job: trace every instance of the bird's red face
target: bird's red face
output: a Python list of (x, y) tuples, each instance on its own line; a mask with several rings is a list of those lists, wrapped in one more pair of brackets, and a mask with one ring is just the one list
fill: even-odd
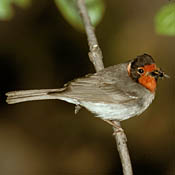
[(152, 65), (146, 65), (140, 68), (142, 71), (143, 69), (143, 72), (138, 79), (138, 82), (142, 85), (148, 89), (152, 92), (154, 92), (156, 88), (157, 80), (154, 76), (150, 75), (153, 74), (151, 73), (157, 71), (156, 65), (154, 64), (150, 64)]
[(128, 67), (128, 72), (130, 77), (134, 80), (139, 83), (152, 92), (154, 92), (156, 89), (157, 81), (160, 77), (164, 77), (165, 75), (156, 65), (152, 57), (146, 54), (139, 56), (130, 63)]

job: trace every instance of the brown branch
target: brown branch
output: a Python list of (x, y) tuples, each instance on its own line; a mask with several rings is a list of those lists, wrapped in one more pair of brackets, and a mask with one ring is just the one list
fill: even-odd
[[(96, 36), (94, 30), (94, 28), (91, 23), (88, 15), (87, 8), (86, 8), (84, 0), (77, 0), (77, 5), (84, 24), (85, 29), (88, 41), (89, 49), (90, 49), (89, 56), (90, 60), (93, 64), (97, 72), (103, 69), (104, 67), (102, 59), (103, 58), (101, 49), (100, 48), (98, 44)], [(133, 174), (132, 169), (130, 158), (126, 142), (127, 142), (127, 139), (125, 134), (123, 130), (123, 132), (116, 132), (116, 128), (113, 127), (115, 135), (115, 139), (116, 141), (117, 147), (120, 157), (123, 169), (123, 174), (126, 175), (131, 175)], [(115, 124), (121, 127), (120, 122), (116, 121), (115, 120)]]
[[(122, 132), (118, 132), (115, 134), (115, 138), (117, 146), (118, 151), (120, 156), (121, 161), (123, 170), (123, 174), (126, 175), (133, 175), (132, 167), (130, 158), (129, 153), (126, 142), (127, 142), (127, 138), (124, 132), (124, 131)], [(114, 121), (116, 125), (117, 125), (121, 127), (120, 122), (116, 121)], [(113, 127), (114, 133), (115, 133), (116, 128)]]
[(93, 64), (97, 72), (101, 70), (105, 68), (104, 67), (102, 59), (103, 59), (102, 52), (98, 44), (96, 36), (94, 31), (94, 27), (91, 24), (90, 19), (88, 15), (87, 10), (85, 5), (84, 0), (77, 0), (77, 3), (79, 10), (81, 16), (83, 21), (87, 36), (89, 48), (90, 49), (89, 56), (90, 60)]

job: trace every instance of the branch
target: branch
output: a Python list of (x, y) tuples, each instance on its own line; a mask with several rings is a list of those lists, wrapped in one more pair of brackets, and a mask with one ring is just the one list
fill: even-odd
[[(115, 135), (115, 139), (116, 141), (117, 147), (120, 157), (122, 165), (123, 170), (123, 174), (126, 175), (133, 175), (132, 167), (130, 158), (129, 153), (126, 142), (127, 142), (127, 138), (124, 132), (124, 131), (122, 132), (117, 132)], [(117, 126), (121, 127), (120, 122), (116, 121), (114, 121)], [(114, 132), (115, 134), (116, 129), (116, 128), (113, 127)]]
[[(101, 49), (100, 48), (98, 44), (96, 36), (94, 30), (94, 28), (91, 23), (88, 15), (87, 8), (86, 8), (84, 0), (77, 0), (77, 5), (84, 24), (85, 29), (88, 41), (89, 49), (90, 49), (89, 56), (90, 60), (93, 64), (97, 72), (103, 69), (104, 67), (102, 59), (103, 58)], [(125, 134), (123, 130), (123, 132), (118, 132), (117, 133), (116, 128), (113, 127), (115, 135), (115, 139), (116, 141), (117, 147), (120, 157), (123, 169), (123, 174), (126, 175), (131, 175), (133, 174), (132, 169), (130, 158), (126, 142), (127, 142), (127, 139)], [(114, 121), (117, 126), (121, 127), (120, 122), (116, 121)]]
[(103, 59), (102, 52), (98, 44), (96, 36), (94, 31), (94, 27), (91, 25), (90, 18), (89, 18), (87, 10), (85, 5), (84, 0), (77, 0), (77, 3), (79, 10), (81, 16), (83, 21), (87, 36), (89, 48), (90, 49), (89, 56), (90, 60), (93, 64), (97, 72), (103, 69), (104, 69), (104, 67), (102, 59)]

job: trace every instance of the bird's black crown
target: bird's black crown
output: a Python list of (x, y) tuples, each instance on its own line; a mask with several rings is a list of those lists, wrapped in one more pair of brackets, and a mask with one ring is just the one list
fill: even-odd
[(146, 65), (149, 65), (155, 63), (153, 59), (150, 55), (146, 54), (145, 54), (138, 56), (132, 61), (131, 66), (131, 70), (132, 68), (135, 69), (139, 67), (142, 67)]

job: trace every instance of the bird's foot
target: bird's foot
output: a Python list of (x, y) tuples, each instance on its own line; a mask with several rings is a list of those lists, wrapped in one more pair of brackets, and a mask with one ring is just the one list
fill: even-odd
[(113, 134), (114, 136), (118, 133), (123, 132), (125, 131), (121, 128), (122, 127), (115, 122), (115, 121), (103, 119), (103, 120), (114, 127), (114, 131)]
[(80, 105), (76, 105), (75, 108), (75, 115), (79, 112), (82, 107)]

